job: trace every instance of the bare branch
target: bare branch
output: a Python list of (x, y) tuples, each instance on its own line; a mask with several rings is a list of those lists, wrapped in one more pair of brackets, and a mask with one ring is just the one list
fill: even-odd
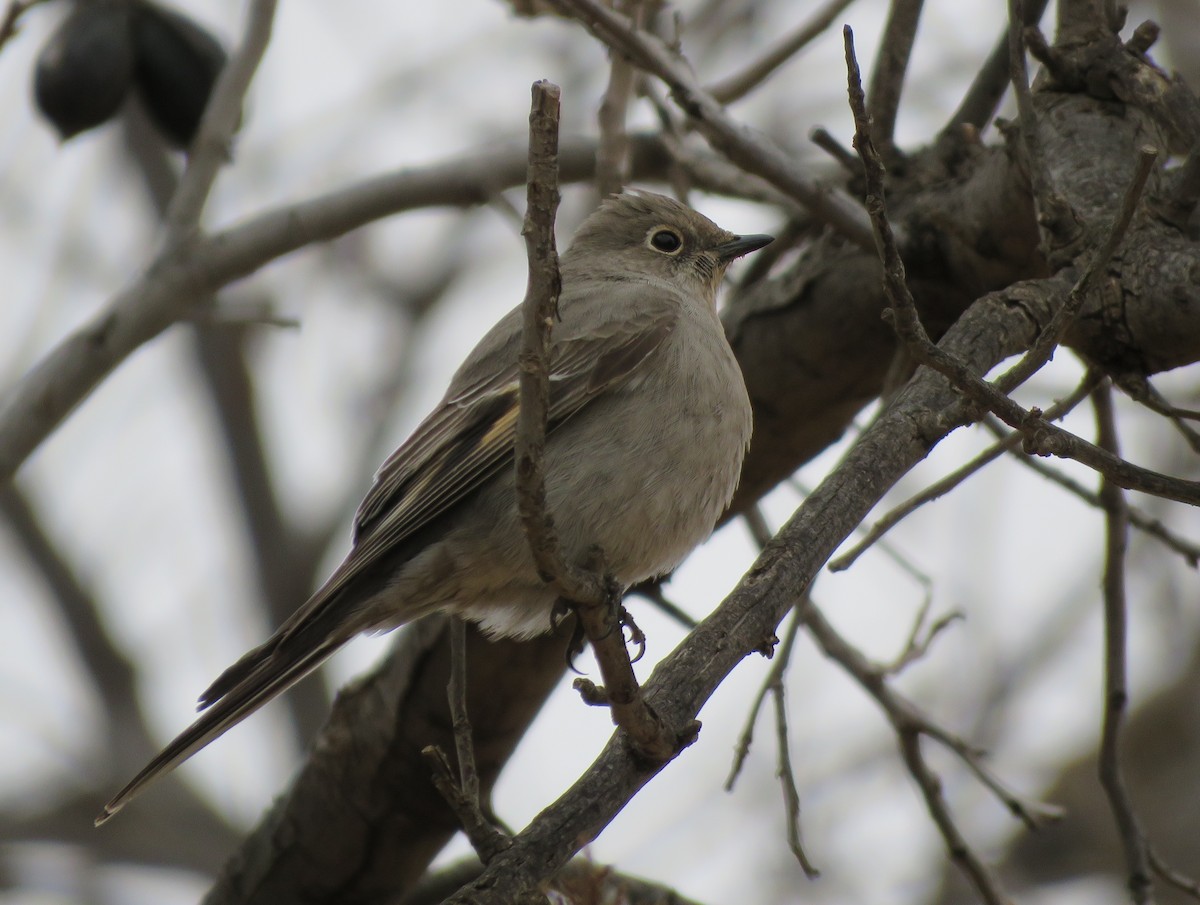
[(880, 144), (884, 153), (889, 155), (893, 146), (896, 121), (906, 71), (919, 22), (924, 0), (892, 0), (876, 58), (868, 93), (868, 111), (872, 121), (875, 140)]
[(923, 795), (927, 808), (946, 844), (950, 857), (970, 881), (983, 900), (991, 905), (1006, 905), (1009, 901), (997, 878), (963, 837), (942, 795), (940, 778), (928, 767), (921, 749), (921, 735), (928, 735), (952, 750), (992, 792), (1000, 798), (1015, 815), (1031, 826), (1055, 812), (1043, 805), (1023, 800), (1011, 793), (982, 766), (980, 753), (955, 736), (930, 721), (910, 702), (899, 695), (887, 684), (883, 670), (871, 663), (833, 628), (810, 601), (802, 612), (802, 617), (810, 633), (826, 655), (840, 664), (881, 707), (896, 732), (902, 757)]
[[(979, 71), (960, 104), (942, 129), (943, 136), (958, 130), (964, 124), (971, 126), (977, 131), (982, 130), (993, 117), (1011, 81), (1011, 72), (1009, 42), (1009, 31), (1007, 27), (993, 51)], [(1037, 25), (1048, 4), (1048, 0), (1027, 0), (1022, 4), (1023, 26)]]
[(759, 58), (747, 65), (744, 69), (708, 86), (706, 90), (719, 104), (729, 104), (746, 96), (829, 27), (842, 12), (849, 7), (855, 0), (826, 0), (825, 5), (815, 11), (792, 32), (783, 38)]
[(1137, 167), (1125, 192), (1118, 212), (1111, 223), (1103, 241), (1093, 254), (1084, 273), (1073, 287), (1066, 301), (1024, 356), (996, 382), (1002, 392), (1010, 392), (1039, 370), (1052, 358), (1054, 350), (1078, 315), (1088, 297), (1093, 293), (1105, 273), (1106, 268), (1122, 242), (1137, 210), (1148, 179), (1158, 155), (1154, 148), (1142, 147), (1139, 153)]
[(829, 155), (844, 169), (851, 175), (857, 175), (860, 169), (858, 158), (842, 146), (840, 142), (823, 127), (819, 127), (810, 132), (810, 140)]
[[(776, 771), (782, 786), (786, 824), (786, 837), (790, 849), (808, 879), (817, 879), (821, 873), (812, 862), (804, 849), (801, 831), (800, 815), (801, 805), (793, 768), (788, 737), (788, 724), (785, 688), (781, 673), (776, 686), (773, 690), (774, 710), (776, 722), (776, 736), (777, 756)], [(790, 635), (794, 643), (795, 632)]]
[(19, 32), (19, 20), (28, 10), (45, 0), (10, 0), (3, 15), (0, 19), (0, 50), (13, 37)]
[(557, 9), (576, 18), (597, 38), (616, 52), (627, 55), (635, 64), (663, 80), (671, 90), (673, 98), (714, 148), (748, 171), (764, 178), (811, 210), (851, 240), (863, 247), (870, 247), (871, 234), (860, 208), (845, 195), (815, 181), (797, 167), (792, 157), (763, 135), (756, 133), (729, 117), (718, 102), (700, 86), (690, 69), (667, 45), (653, 36), (633, 29), (628, 20), (594, 0), (547, 0)]
[(20, 488), (11, 485), (0, 489), (0, 511), (22, 551), (50, 590), (77, 656), (103, 703), (107, 747), (114, 756), (113, 768), (120, 769), (127, 764), (141, 762), (155, 749), (143, 715), (137, 705), (136, 668), (118, 648), (101, 619), (98, 602), (78, 578), (76, 571), (44, 528), (36, 512)]
[[(1128, 618), (1125, 583), (1129, 515), (1123, 492), (1106, 477), (1101, 477), (1100, 498), (1106, 514), (1106, 544), (1104, 578), (1105, 667), (1104, 716), (1099, 757), (1099, 777), (1108, 798), (1125, 855), (1129, 890), (1136, 905), (1144, 905), (1152, 900), (1153, 891), (1146, 840), (1130, 799), (1123, 771), (1120, 750), (1121, 736), (1128, 705), (1127, 672), (1127, 628)], [(1105, 383), (1093, 392), (1099, 446), (1115, 456), (1120, 454), (1110, 385)]]
[(455, 778), (450, 764), (443, 750), (436, 746), (427, 746), (421, 753), (429, 767), (432, 783), (456, 815), (464, 832), (481, 861), (486, 864), (512, 844), (511, 839), (488, 820), (481, 809), (477, 787), (474, 795), (465, 790)]
[[(596, 184), (601, 198), (620, 192), (629, 180), (628, 142), (626, 127), (627, 107), (634, 88), (635, 70), (626, 58), (617, 54), (611, 54), (609, 81), (598, 112), (599, 138), (597, 149)], [(642, 15), (643, 7), (641, 0), (628, 0), (625, 11), (639, 27), (643, 27)]]
[(575, 611), (594, 652), (606, 685), (603, 694), (589, 683), (590, 703), (603, 700), (637, 752), (648, 760), (665, 761), (675, 756), (696, 735), (689, 725), (674, 732), (644, 701), (620, 630), (612, 623), (620, 592), (606, 575), (602, 551), (598, 550), (585, 567), (565, 561), (547, 505), (543, 459), (548, 406), (550, 337), (561, 287), (553, 228), (558, 199), (557, 165), (556, 161), (560, 89), (546, 81), (533, 85), (533, 102), (530, 117), (528, 200), (524, 230), (529, 260), (529, 282), (523, 306), (523, 326), (520, 356), (520, 405), (516, 435), (515, 464), (518, 511), (537, 569)]
[(462, 619), (452, 618), (449, 627), (451, 655), (451, 672), (447, 692), (459, 771), (458, 785), (464, 796), (478, 808), (480, 801), (480, 784), (473, 743), (473, 734), (467, 706), (467, 671), (466, 628)]
[(1009, 73), (1015, 92), (1022, 145), (1025, 151), (1044, 257), (1054, 265), (1057, 249), (1066, 247), (1078, 236), (1080, 227), (1070, 206), (1052, 183), (1043, 154), (1027, 71), (1024, 38), (1027, 33), (1040, 34), (1032, 27), (1027, 31), (1024, 23), (1023, 0), (1008, 0), (1009, 23), (1008, 34)]
[[(867, 182), (866, 200), (884, 270), (884, 289), (892, 306), (883, 313), (915, 359), (947, 376), (974, 404), (991, 411), (1024, 435), (1026, 452), (1074, 459), (1101, 473), (1121, 487), (1187, 503), (1200, 504), (1200, 483), (1170, 477), (1132, 464), (1048, 422), (1039, 408), (1027, 411), (1005, 394), (1036, 370), (1037, 358), (1027, 354), (993, 384), (985, 381), (940, 347), (933, 344), (921, 323), (905, 279), (904, 268), (887, 216), (883, 193), (884, 166), (871, 141), (851, 32), (846, 28), (847, 63), (850, 81), (850, 101), (856, 124), (855, 146), (863, 160)], [(1145, 177), (1137, 173), (1126, 194), (1121, 213), (1115, 220), (1102, 249), (1116, 249), (1139, 198)], [(1059, 329), (1061, 305), (1039, 334), (1040, 339)], [(1071, 290), (1076, 293), (1087, 278), (1087, 272)], [(1141, 158), (1144, 166), (1153, 152), (1145, 150)]]
[(1200, 901), (1200, 882), (1174, 869), (1151, 847), (1148, 852), (1150, 863), (1157, 875), (1166, 883), (1195, 900)]
[(768, 674), (751, 704), (744, 728), (735, 749), (735, 757), (725, 784), (725, 791), (732, 791), (751, 749), (755, 724), (768, 695), (773, 697), (776, 721), (777, 773), (783, 788), (788, 845), (807, 877), (813, 879), (821, 875), (803, 848), (800, 825), (800, 801), (793, 770), (788, 740), (788, 723), (784, 680), (802, 621), (798, 606), (784, 638), (775, 653)]
[(1193, 451), (1200, 453), (1200, 433), (1188, 422), (1200, 420), (1200, 412), (1175, 406), (1170, 403), (1157, 391), (1148, 378), (1132, 374), (1123, 375), (1116, 379), (1116, 384), (1132, 398), (1149, 409), (1168, 418)]

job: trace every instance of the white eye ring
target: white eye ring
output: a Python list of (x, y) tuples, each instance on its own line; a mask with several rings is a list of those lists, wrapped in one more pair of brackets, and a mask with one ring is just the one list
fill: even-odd
[(648, 246), (657, 252), (669, 255), (676, 255), (683, 249), (683, 239), (676, 230), (660, 225), (649, 232), (647, 240)]

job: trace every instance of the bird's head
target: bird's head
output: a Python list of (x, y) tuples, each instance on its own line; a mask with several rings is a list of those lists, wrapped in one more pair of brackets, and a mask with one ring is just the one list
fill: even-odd
[(562, 259), (563, 269), (577, 277), (602, 276), (613, 273), (645, 274), (675, 284), (685, 291), (694, 291), (713, 302), (727, 266), (735, 259), (763, 247), (773, 241), (772, 236), (760, 235), (739, 236), (722, 229), (706, 217), (670, 197), (646, 192), (630, 191), (607, 198), (581, 225), (570, 247)]

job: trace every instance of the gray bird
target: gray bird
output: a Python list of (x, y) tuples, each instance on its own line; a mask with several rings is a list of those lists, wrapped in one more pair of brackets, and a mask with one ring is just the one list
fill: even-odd
[[(601, 548), (609, 572), (623, 588), (669, 572), (708, 537), (735, 490), (751, 431), (751, 411), (743, 379), (714, 308), (717, 292), (728, 263), (773, 241), (766, 235), (735, 236), (676, 200), (638, 191), (609, 198), (585, 220), (561, 261), (562, 289), (551, 341), (549, 414), (544, 459), (548, 510), (555, 519), (564, 558), (582, 564), (593, 545)], [(518, 356), (522, 324), (520, 307), (503, 317), (467, 356), (438, 406), (382, 465), (355, 518), (352, 550), (323, 586), (266, 641), (228, 668), (200, 697), (201, 714), (107, 804), (95, 822), (103, 823), (147, 786), (309, 673), (358, 633), (386, 631), (440, 610), (475, 621), (494, 636), (529, 637), (548, 629), (556, 594), (537, 574), (517, 512), (512, 462), (518, 407)]]

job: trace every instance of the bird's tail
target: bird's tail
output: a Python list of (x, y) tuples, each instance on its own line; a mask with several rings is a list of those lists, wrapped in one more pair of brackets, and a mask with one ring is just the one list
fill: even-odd
[(106, 804), (94, 822), (99, 827), (155, 780), (169, 772), (202, 748), (313, 671), (348, 640), (349, 636), (339, 634), (307, 649), (302, 645), (289, 644), (278, 635), (244, 656), (220, 676), (200, 698), (201, 716), (173, 740)]

